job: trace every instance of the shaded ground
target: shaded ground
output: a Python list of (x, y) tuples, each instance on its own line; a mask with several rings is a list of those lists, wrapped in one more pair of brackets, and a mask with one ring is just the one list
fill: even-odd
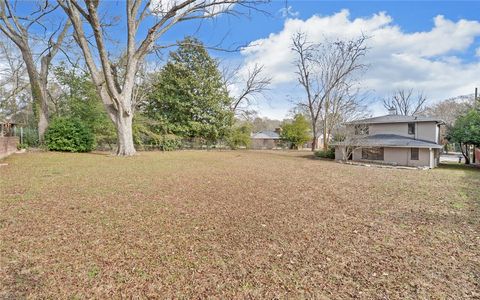
[(6, 161), (9, 165), (0, 167), (0, 298), (118, 298), (123, 297), (204, 298), (211, 296), (222, 298), (249, 298), (386, 299), (478, 299), (480, 294), (480, 170), (446, 167), (428, 171), (399, 170), (359, 167), (309, 159), (305, 153), (273, 152), (187, 152), (143, 153), (136, 157), (123, 159), (96, 154), (34, 153), (9, 157)]

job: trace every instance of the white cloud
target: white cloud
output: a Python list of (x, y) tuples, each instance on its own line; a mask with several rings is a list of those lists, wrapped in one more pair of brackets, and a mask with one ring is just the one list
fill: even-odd
[[(462, 20), (454, 22), (440, 15), (433, 18), (433, 26), (429, 31), (415, 32), (404, 32), (386, 12), (380, 12), (368, 17), (351, 19), (348, 10), (343, 10), (327, 17), (315, 15), (306, 20), (296, 19), (287, 19), (282, 30), (263, 39), (254, 41), (242, 51), (246, 65), (263, 64), (266, 72), (273, 77), (274, 86), (292, 86), (292, 93), (301, 96), (301, 92), (296, 84), (293, 64), (294, 56), (290, 49), (292, 35), (299, 31), (304, 31), (312, 42), (321, 42), (327, 39), (343, 39), (354, 38), (362, 34), (369, 36), (368, 45), (369, 51), (364, 60), (370, 67), (362, 76), (363, 89), (374, 91), (373, 96), (379, 98), (389, 94), (396, 88), (412, 88), (421, 90), (434, 102), (450, 97), (470, 93), (477, 79), (476, 71), (480, 66), (478, 59), (473, 57), (474, 61), (466, 62), (458, 56), (471, 47), (476, 37), (480, 36), (480, 23), (476, 21)], [(383, 113), (378, 106), (373, 108), (375, 114)], [(286, 95), (277, 95), (278, 99), (286, 98)], [(268, 109), (263, 114), (269, 115)]]
[(279, 12), (283, 18), (295, 18), (299, 16), (300, 14), (299, 12), (294, 10), (292, 6), (288, 6), (280, 9)]

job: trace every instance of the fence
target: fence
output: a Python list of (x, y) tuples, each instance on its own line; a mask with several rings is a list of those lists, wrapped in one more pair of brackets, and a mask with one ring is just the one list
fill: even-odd
[(18, 137), (20, 144), (31, 147), (37, 147), (39, 144), (38, 134), (38, 130), (36, 128), (22, 127), (15, 127), (13, 131), (13, 135), (17, 137)]
[(5, 137), (0, 137), (0, 159), (9, 155), (17, 151), (17, 146), (19, 142), (19, 138), (14, 136), (7, 136)]

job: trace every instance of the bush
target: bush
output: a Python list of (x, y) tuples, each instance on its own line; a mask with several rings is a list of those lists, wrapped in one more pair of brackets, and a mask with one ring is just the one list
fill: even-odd
[(298, 149), (303, 146), (306, 142), (310, 140), (311, 138), (309, 134), (310, 124), (302, 114), (296, 114), (292, 123), (284, 123), (282, 126), (281, 138), (285, 141), (290, 143), (290, 149)]
[(24, 143), (19, 143), (17, 146), (17, 150), (27, 149), (28, 147), (28, 145)]
[(334, 147), (329, 147), (328, 150), (324, 151), (325, 150), (320, 150), (315, 152), (315, 156), (322, 158), (333, 159), (335, 159), (335, 151)]
[(229, 147), (233, 150), (237, 149), (240, 147), (250, 148), (251, 140), (250, 134), (251, 130), (251, 126), (247, 125), (243, 125), (241, 126), (232, 128), (226, 138), (226, 142)]
[(23, 144), (27, 145), (29, 147), (37, 147), (41, 144), (39, 143), (38, 130), (35, 128), (31, 128), (27, 127), (23, 129)]
[(171, 151), (179, 149), (182, 145), (182, 138), (175, 135), (169, 134), (171, 135), (164, 135), (160, 141), (159, 146), (160, 150), (165, 151)]
[(54, 119), (49, 126), (45, 135), (45, 143), (48, 149), (47, 150), (73, 152), (88, 152), (93, 150), (95, 146), (95, 141), (94, 136), (90, 128), (79, 120), (77, 119), (60, 117)]

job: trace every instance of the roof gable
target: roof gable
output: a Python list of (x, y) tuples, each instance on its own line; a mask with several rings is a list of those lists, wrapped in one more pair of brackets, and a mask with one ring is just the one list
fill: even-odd
[(400, 123), (421, 122), (429, 122), (444, 123), (444, 121), (439, 118), (435, 117), (417, 116), (392, 115), (385, 115), (383, 116), (375, 117), (358, 120), (346, 123), (347, 124), (373, 124), (396, 123)]
[(359, 138), (354, 138), (340, 142), (333, 143), (332, 145), (339, 146), (347, 146), (370, 147), (404, 147), (427, 148), (437, 148), (439, 149), (443, 147), (442, 145), (423, 140), (416, 139), (408, 137), (392, 134), (378, 134), (374, 135), (366, 136)]
[(261, 131), (253, 134), (252, 137), (254, 139), (280, 139), (280, 135), (276, 132), (272, 131)]

